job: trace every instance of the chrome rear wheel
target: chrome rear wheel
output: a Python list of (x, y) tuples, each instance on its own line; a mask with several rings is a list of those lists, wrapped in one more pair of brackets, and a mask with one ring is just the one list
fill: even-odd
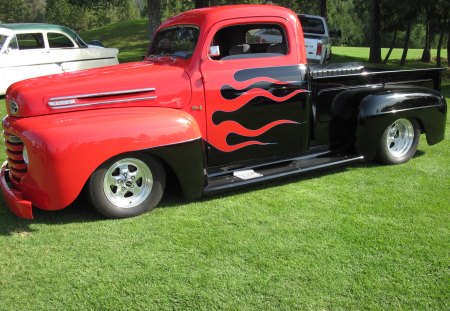
[(420, 127), (417, 121), (413, 119), (399, 118), (387, 126), (381, 137), (379, 148), (378, 157), (381, 162), (388, 164), (398, 164), (406, 162), (413, 157), (417, 149), (420, 137)]
[(405, 119), (398, 119), (390, 125), (389, 129), (387, 129), (386, 146), (387, 150), (392, 157), (399, 158), (403, 157), (407, 154), (411, 147), (413, 143), (414, 139), (414, 128), (412, 124), (409, 120)]

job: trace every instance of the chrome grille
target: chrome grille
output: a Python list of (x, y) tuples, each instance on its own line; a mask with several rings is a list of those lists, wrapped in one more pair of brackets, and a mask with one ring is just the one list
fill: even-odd
[(8, 165), (10, 170), (9, 175), (11, 181), (17, 185), (21, 180), (27, 171), (27, 166), (23, 158), (23, 150), (24, 146), (22, 142), (19, 137), (13, 135), (7, 132), (4, 132), (5, 146), (7, 158)]

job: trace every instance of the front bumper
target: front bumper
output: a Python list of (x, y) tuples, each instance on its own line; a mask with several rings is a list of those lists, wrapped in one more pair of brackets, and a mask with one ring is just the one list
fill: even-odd
[(19, 217), (27, 219), (33, 219), (32, 206), (32, 202), (23, 199), (21, 191), (14, 189), (10, 187), (9, 178), (9, 171), (8, 166), (6, 161), (2, 166), (0, 176), (0, 185), (3, 195), (5, 201), (8, 207), (12, 213)]

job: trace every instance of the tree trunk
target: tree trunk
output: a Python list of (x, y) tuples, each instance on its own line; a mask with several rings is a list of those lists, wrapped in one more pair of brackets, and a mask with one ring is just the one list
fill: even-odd
[(195, 8), (199, 8), (208, 7), (209, 5), (209, 0), (195, 0)]
[(327, 18), (327, 0), (321, 0), (320, 5), (320, 14), (322, 17)]
[[(449, 68), (450, 66), (450, 30), (449, 30), (448, 34), (447, 39), (447, 61)], [(448, 29), (450, 29), (450, 27), (449, 27)], [(450, 26), (450, 23), (449, 25)]]
[(437, 67), (441, 67), (441, 50), (444, 37), (444, 32), (443, 29), (440, 33), (438, 44), (437, 51)]
[(154, 34), (156, 31), (161, 22), (161, 10), (160, 1), (158, 0), (147, 0), (148, 10), (149, 25), (149, 29), (150, 39), (153, 39)]
[(405, 37), (403, 52), (400, 62), (400, 65), (403, 66), (405, 65), (408, 51), (410, 38), (412, 25), (412, 20), (411, 20), (409, 21), (408, 22), (407, 29)]
[(393, 36), (390, 46), (389, 50), (383, 61), (383, 64), (386, 64), (388, 61), (393, 50), (396, 40), (398, 32), (398, 30), (396, 29)]
[(381, 63), (381, 0), (371, 0), (371, 38), (370, 51), (369, 62), (374, 63)]
[(430, 14), (431, 14), (430, 10), (427, 10), (426, 15), (426, 27), (425, 40), (425, 44), (421, 60), (423, 62), (430, 62), (431, 60), (431, 45), (430, 26)]

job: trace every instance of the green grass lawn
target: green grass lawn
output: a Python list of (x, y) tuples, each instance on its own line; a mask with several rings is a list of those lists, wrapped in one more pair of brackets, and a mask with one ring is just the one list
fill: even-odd
[[(56, 212), (35, 211), (36, 219), (31, 221), (19, 219), (11, 214), (0, 199), (0, 310), (129, 309), (170, 310), (298, 310), (359, 309), (448, 310), (450, 306), (450, 118), (449, 114), (445, 142), (429, 147), (422, 136), (417, 155), (405, 165), (385, 166), (369, 163), (284, 180), (193, 201), (186, 200), (171, 186), (158, 209), (139, 217), (122, 220), (106, 220), (97, 215), (83, 198), (64, 210)], [(365, 59), (368, 49), (336, 48), (335, 53), (351, 59)], [(450, 78), (444, 80), (445, 95), (450, 103)], [(4, 103), (1, 99), (1, 111), (4, 116)], [(1, 158), (5, 158), (2, 147)]]
[(107, 47), (115, 47), (119, 49), (119, 62), (126, 62), (138, 60), (142, 60), (144, 55), (145, 56), (149, 43), (148, 19), (140, 19), (138, 20), (121, 22), (105, 26), (85, 32), (80, 34), (83, 39), (87, 42), (91, 40), (99, 40)]

